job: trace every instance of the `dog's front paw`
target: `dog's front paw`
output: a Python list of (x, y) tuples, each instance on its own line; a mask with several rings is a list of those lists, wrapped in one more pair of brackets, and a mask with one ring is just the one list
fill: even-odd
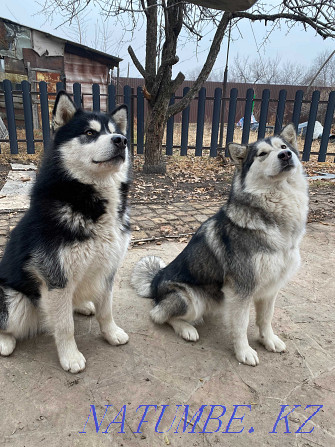
[(239, 362), (242, 363), (252, 366), (255, 366), (259, 364), (259, 361), (258, 356), (256, 351), (249, 346), (246, 346), (248, 347), (237, 349), (236, 350), (236, 357)]
[(0, 355), (3, 356), (7, 356), (11, 355), (14, 350), (16, 345), (16, 341), (15, 337), (9, 334), (0, 334)]
[(128, 343), (129, 337), (125, 331), (121, 328), (115, 325), (112, 329), (107, 331), (103, 331), (102, 334), (109, 344), (114, 345), (120, 345)]
[(286, 349), (286, 345), (277, 335), (273, 334), (271, 336), (267, 337), (260, 337), (259, 339), (260, 343), (264, 345), (264, 346), (268, 351), (277, 352), (284, 352)]
[(182, 328), (179, 335), (184, 339), (188, 341), (192, 341), (195, 342), (199, 340), (199, 335), (197, 329), (191, 325), (189, 325)]
[(85, 369), (86, 360), (82, 353), (77, 349), (77, 350), (67, 354), (60, 356), (60, 362), (63, 369), (72, 373), (77, 373)]

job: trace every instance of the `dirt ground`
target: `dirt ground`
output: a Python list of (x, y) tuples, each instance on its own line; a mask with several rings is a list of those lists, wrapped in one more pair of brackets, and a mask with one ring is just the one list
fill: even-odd
[(75, 333), (78, 346), (87, 359), (86, 370), (75, 375), (63, 371), (59, 364), (52, 336), (46, 335), (19, 342), (11, 357), (0, 359), (0, 445), (15, 447), (73, 447), (213, 447), (220, 446), (243, 447), (329, 447), (334, 445), (335, 433), (334, 419), (335, 409), (335, 318), (334, 295), (335, 226), (310, 223), (302, 245), (302, 266), (297, 276), (281, 291), (277, 300), (274, 321), (275, 332), (286, 342), (287, 352), (280, 354), (266, 351), (257, 341), (257, 332), (252, 311), (249, 330), (249, 342), (258, 352), (261, 364), (255, 368), (240, 364), (235, 360), (230, 339), (222, 323), (221, 315), (212, 315), (199, 327), (200, 341), (189, 343), (176, 336), (170, 327), (154, 325), (149, 316), (151, 302), (136, 295), (129, 282), (134, 264), (147, 253), (159, 256), (169, 263), (184, 247), (185, 243), (168, 242), (131, 248), (116, 278), (114, 308), (116, 322), (130, 335), (128, 345), (111, 347), (101, 337), (98, 324), (94, 317), (75, 316)]

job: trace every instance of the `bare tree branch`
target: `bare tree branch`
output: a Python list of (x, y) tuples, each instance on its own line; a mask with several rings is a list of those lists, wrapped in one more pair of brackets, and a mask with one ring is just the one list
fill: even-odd
[(146, 72), (144, 68), (137, 58), (131, 46), (128, 47), (128, 52), (135, 66), (141, 74), (144, 79), (146, 79)]
[[(170, 82), (172, 75), (172, 66), (176, 64), (179, 60), (179, 58), (176, 54), (177, 48), (177, 42), (183, 23), (183, 5), (177, 0), (167, 0), (167, 4), (165, 4), (165, 0), (163, 0), (163, 5), (167, 7), (164, 9), (165, 23), (165, 40), (162, 49), (161, 65), (158, 69), (154, 85), (151, 92), (154, 99), (155, 100), (159, 92), (164, 91), (168, 96), (170, 93)], [(176, 5), (173, 10), (172, 5)]]
[(147, 22), (146, 33), (146, 57), (145, 61), (146, 81), (146, 87), (151, 94), (155, 81), (156, 73), (157, 39), (157, 0), (147, 0), (147, 5), (151, 8), (146, 10), (146, 18)]
[(280, 19), (286, 19), (294, 22), (298, 22), (307, 25), (311, 26), (318, 34), (324, 38), (331, 37), (335, 37), (335, 16), (333, 24), (327, 22), (323, 22), (314, 18), (305, 15), (299, 14), (281, 12), (276, 14), (257, 14), (246, 12), (237, 12), (232, 14), (232, 18), (245, 18), (249, 19), (253, 21), (276, 21)]
[(206, 80), (213, 67), (220, 49), (222, 40), (232, 15), (230, 12), (225, 12), (223, 15), (221, 20), (217, 29), (213, 40), (205, 63), (198, 77), (186, 95), (179, 101), (173, 105), (169, 106), (167, 114), (167, 118), (180, 112), (190, 104), (191, 100), (195, 97), (204, 81)]

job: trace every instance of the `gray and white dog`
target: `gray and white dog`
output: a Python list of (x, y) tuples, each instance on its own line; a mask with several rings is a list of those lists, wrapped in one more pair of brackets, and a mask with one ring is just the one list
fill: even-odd
[(221, 308), (231, 333), (236, 357), (239, 362), (254, 366), (259, 363), (257, 352), (249, 346), (247, 335), (250, 306), (253, 300), (256, 308), (256, 321), (260, 335), (260, 341), (268, 351), (283, 352), (286, 348), (285, 343), (274, 333), (271, 325), (277, 293), (297, 270), (300, 262), (299, 246), (305, 231), (308, 208), (308, 191), (306, 178), (298, 154), (295, 127), (289, 123), (280, 135), (260, 140), (248, 146), (231, 143), (229, 147), (230, 156), (236, 168), (228, 201), (216, 214), (203, 223), (184, 250), (167, 266), (158, 257), (150, 256), (141, 259), (135, 267), (131, 280), (139, 296), (153, 298), (155, 305), (150, 314), (153, 321), (160, 324), (169, 323), (177, 334), (189, 341), (197, 341), (199, 336), (194, 324), (210, 311)]

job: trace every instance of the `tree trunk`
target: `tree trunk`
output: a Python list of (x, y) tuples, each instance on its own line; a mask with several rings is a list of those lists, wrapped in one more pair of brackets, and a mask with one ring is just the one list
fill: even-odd
[[(167, 119), (187, 107), (196, 95), (209, 74), (216, 60), (224, 34), (232, 15), (229, 11), (224, 13), (216, 30), (205, 65), (194, 84), (186, 96), (176, 103), (169, 106), (170, 97), (184, 80), (184, 75), (180, 72), (172, 82), (172, 66), (177, 63), (179, 59), (176, 55), (177, 41), (182, 27), (184, 15), (184, 4), (178, 0), (167, 0), (167, 6), (164, 10), (165, 18), (165, 40), (162, 50), (161, 64), (156, 71), (151, 60), (157, 55), (155, 51), (157, 40), (153, 42), (153, 36), (150, 40), (147, 35), (146, 48), (146, 68), (144, 69), (136, 57), (130, 46), (128, 50), (135, 64), (145, 79), (146, 96), (150, 111), (150, 115), (147, 121), (146, 130), (145, 161), (142, 172), (149, 173), (166, 173), (166, 168), (162, 148), (162, 140)], [(146, 10), (147, 22), (147, 33), (150, 28), (150, 21), (157, 20), (157, 8), (150, 8)], [(148, 5), (157, 5), (157, 0), (148, 0)]]
[(164, 134), (165, 120), (161, 119), (154, 114), (152, 114), (148, 122), (147, 130), (146, 134), (145, 155), (145, 159), (143, 169), (144, 174), (165, 174), (166, 170), (166, 165), (164, 159), (163, 160), (162, 142)]
[[(165, 40), (162, 50), (161, 63), (157, 71), (153, 83), (150, 82), (150, 77), (146, 76), (146, 87), (149, 91), (150, 97), (148, 102), (149, 106), (149, 116), (146, 127), (145, 162), (143, 168), (143, 173), (149, 173), (162, 174), (166, 172), (166, 165), (163, 156), (162, 142), (167, 121), (167, 114), (170, 98), (173, 93), (171, 82), (172, 74), (172, 66), (179, 60), (176, 54), (177, 40), (182, 27), (184, 6), (179, 0), (167, 0), (167, 6), (164, 11), (165, 21)], [(149, 58), (153, 56), (151, 51), (152, 45), (147, 38), (147, 54)], [(146, 63), (146, 70), (148, 73), (147, 66), (148, 60)], [(158, 0), (149, 0), (155, 2)]]
[(169, 98), (162, 98), (159, 104), (155, 104), (154, 108), (150, 111), (146, 126), (146, 138), (144, 156), (144, 161), (143, 172), (147, 174), (164, 174), (166, 171), (166, 164), (163, 155), (163, 139), (166, 122), (166, 115), (169, 104)]

